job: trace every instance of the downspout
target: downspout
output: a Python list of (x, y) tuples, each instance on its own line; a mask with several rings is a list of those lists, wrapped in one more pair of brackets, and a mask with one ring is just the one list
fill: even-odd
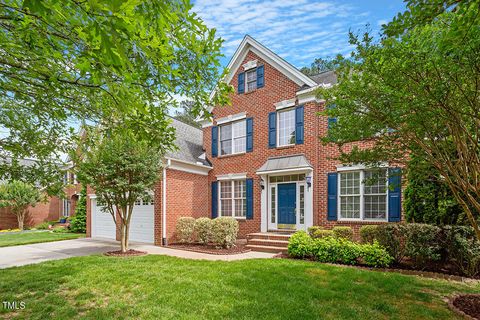
[(166, 217), (167, 211), (166, 213), (167, 208), (166, 199), (167, 199), (166, 194), (167, 191), (166, 186), (167, 188), (166, 169), (171, 165), (171, 161), (169, 158), (167, 161), (167, 165), (163, 167), (162, 182), (162, 245), (167, 245), (167, 239), (166, 225), (167, 220)]

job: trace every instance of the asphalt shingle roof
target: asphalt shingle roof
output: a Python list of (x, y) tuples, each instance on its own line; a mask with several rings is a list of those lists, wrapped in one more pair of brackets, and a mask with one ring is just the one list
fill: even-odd
[(206, 160), (198, 158), (204, 154), (203, 145), (203, 134), (202, 130), (185, 123), (176, 119), (172, 118), (172, 125), (176, 131), (176, 138), (175, 143), (178, 148), (177, 151), (167, 152), (166, 156), (174, 159), (194, 163), (200, 162), (204, 165), (211, 166)]

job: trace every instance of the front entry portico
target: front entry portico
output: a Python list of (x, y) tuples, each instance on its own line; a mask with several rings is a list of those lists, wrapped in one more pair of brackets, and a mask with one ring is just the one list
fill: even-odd
[(313, 169), (303, 155), (296, 155), (284, 157), (271, 158), (256, 172), (261, 178), (262, 193), (261, 196), (261, 232), (288, 230), (304, 230), (313, 225), (313, 186), (312, 182), (313, 174)]

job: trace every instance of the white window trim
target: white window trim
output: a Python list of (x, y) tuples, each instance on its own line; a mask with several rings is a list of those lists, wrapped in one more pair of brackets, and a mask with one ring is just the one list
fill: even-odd
[[(246, 141), (247, 137), (246, 122), (245, 118), (240, 120), (234, 121), (223, 124), (219, 126), (218, 133), (218, 149), (217, 154), (218, 152), (219, 157), (246, 153)], [(221, 149), (221, 145), (222, 139), (221, 135), (222, 131), (222, 126), (228, 126), (226, 125), (231, 125), (231, 139), (230, 137), (232, 153), (222, 154)], [(245, 134), (244, 136), (234, 137), (234, 132), (233, 125), (236, 123), (242, 122), (240, 121), (245, 121)], [(244, 137), (245, 139), (245, 150), (237, 152), (234, 152), (235, 148), (234, 146), (235, 138), (241, 138)]]
[(279, 124), (280, 118), (279, 114), (282, 113), (292, 111), (292, 109), (295, 114), (295, 109), (293, 108), (287, 108), (277, 111), (276, 116), (276, 147), (286, 147), (295, 145), (295, 143), (280, 145), (280, 126)]
[[(386, 208), (385, 219), (364, 219), (364, 192), (365, 182), (364, 184), (365, 176), (365, 170), (372, 169), (376, 168), (371, 168), (361, 165), (357, 166), (350, 166), (351, 169), (346, 169), (347, 167), (342, 168), (342, 170), (337, 169), (340, 174), (344, 172), (360, 172), (360, 218), (341, 218), (341, 196), (340, 192), (341, 188), (341, 180), (340, 176), (338, 177), (337, 190), (337, 221), (367, 222), (388, 222), (388, 213), (389, 203), (388, 194), (389, 186), (388, 175), (387, 173), (386, 190)], [(384, 195), (382, 194), (367, 194), (370, 195)], [(382, 165), (380, 168), (384, 168)], [(361, 167), (361, 169), (358, 168)]]
[(226, 124), (230, 122), (233, 122), (247, 118), (246, 117), (246, 112), (242, 112), (237, 114), (232, 115), (228, 115), (228, 116), (216, 119), (216, 124), (219, 125)]
[(277, 111), (280, 110), (291, 107), (295, 106), (296, 99), (294, 97), (293, 99), (289, 99), (278, 102), (274, 104), (276, 108)]
[[(245, 93), (249, 92), (253, 92), (253, 91), (257, 90), (258, 87), (256, 71), (256, 67), (245, 71), (244, 81), (245, 83), (245, 87), (244, 91)], [(255, 89), (249, 91), (248, 88), (248, 80), (247, 73), (249, 73), (251, 72), (255, 73), (255, 81), (251, 81), (252, 83), (255, 82)]]
[[(236, 198), (234, 197), (235, 193), (234, 187), (235, 189), (234, 182), (237, 181), (244, 181), (245, 185), (245, 189), (246, 187), (246, 179), (232, 179), (230, 180), (221, 180), (219, 181), (218, 190), (218, 217), (231, 217), (240, 220), (246, 220), (246, 213), (244, 217), (241, 217), (235, 216), (235, 199), (244, 199), (242, 198)], [(230, 181), (231, 183), (231, 198), (230, 198), (232, 202), (232, 215), (230, 216), (226, 216), (222, 215), (222, 208), (221, 204), (222, 200), (221, 195), (221, 183), (223, 182), (227, 182)], [(245, 198), (245, 207), (246, 205), (246, 196)]]

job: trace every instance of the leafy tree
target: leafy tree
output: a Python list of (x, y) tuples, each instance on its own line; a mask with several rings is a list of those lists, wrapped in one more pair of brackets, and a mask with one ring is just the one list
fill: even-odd
[(446, 225), (465, 224), (465, 216), (461, 207), (456, 200), (449, 188), (445, 183), (437, 169), (423, 158), (417, 154), (412, 154), (408, 163), (407, 179), (408, 183), (405, 189), (404, 196), (404, 209), (406, 220), (410, 222), (434, 224), (437, 225)]
[[(127, 252), (129, 244), (129, 228), (135, 201), (139, 198), (147, 197), (159, 178), (163, 153), (159, 147), (154, 145), (149, 141), (140, 138), (130, 131), (124, 130), (115, 130), (112, 134), (106, 135), (90, 132), (88, 136), (88, 141), (82, 149), (80, 162), (77, 158), (78, 179), (85, 185), (89, 185), (94, 189), (97, 196), (97, 202), (107, 212), (111, 215), (121, 234), (121, 252)], [(119, 221), (117, 221), (116, 210), (119, 214)]]
[(86, 186), (83, 186), (78, 199), (75, 209), (75, 214), (72, 218), (70, 222), (70, 226), (69, 227), (71, 231), (78, 233), (86, 233), (86, 225), (87, 195), (87, 191)]
[[(338, 70), (339, 84), (331, 89), (319, 89), (319, 95), (324, 97), (328, 103), (335, 103), (336, 107), (324, 111), (328, 116), (338, 118), (336, 125), (332, 127), (324, 142), (335, 141), (341, 150), (340, 159), (344, 162), (364, 162), (374, 164), (380, 161), (391, 161), (407, 163), (409, 153), (419, 150), (428, 162), (435, 167), (464, 211), (480, 240), (480, 231), (477, 220), (480, 210), (480, 133), (480, 103), (478, 85), (480, 77), (480, 4), (478, 0), (468, 1), (412, 0), (407, 2), (407, 11), (399, 15), (386, 26), (380, 41), (375, 41), (367, 32), (361, 37), (351, 34), (350, 41), (357, 47), (351, 59), (338, 59)], [(372, 147), (368, 149), (356, 147), (346, 149), (347, 143), (364, 139), (371, 141)]]
[(197, 119), (192, 111), (193, 106), (193, 102), (191, 101), (182, 101), (180, 104), (181, 110), (177, 110), (176, 109), (174, 118), (188, 124), (193, 126), (199, 128), (201, 127)]
[(14, 215), (16, 215), (18, 222), (18, 228), (23, 231), (24, 227), (24, 221), (28, 211), (28, 207), (30, 206), (34, 207), (38, 202), (42, 201), (42, 193), (33, 185), (15, 180), (0, 186), (0, 207), (9, 207)]
[(327, 71), (335, 70), (337, 66), (336, 60), (328, 57), (324, 59), (323, 58), (319, 58), (315, 59), (313, 63), (308, 67), (304, 67), (300, 69), (301, 72), (309, 76), (318, 74)]
[[(219, 61), (222, 40), (216, 37), (214, 29), (209, 29), (195, 13), (189, 0), (125, 0), (68, 1), (48, 0), (4, 0), (0, 5), (0, 128), (0, 157), (11, 156), (15, 158), (33, 157), (46, 164), (56, 163), (72, 146), (71, 137), (75, 134), (71, 128), (81, 122), (104, 125), (121, 120), (123, 125), (134, 129), (139, 135), (148, 136), (153, 132), (162, 132), (166, 127), (167, 107), (176, 106), (174, 95), (186, 95), (193, 101), (192, 112), (195, 116), (202, 116), (209, 101), (209, 92), (217, 86), (217, 94), (211, 103), (222, 105), (227, 103), (227, 93), (232, 90), (227, 84), (218, 81), (222, 75)], [(47, 168), (42, 164), (38, 169)], [(0, 172), (9, 172), (8, 168)]]

